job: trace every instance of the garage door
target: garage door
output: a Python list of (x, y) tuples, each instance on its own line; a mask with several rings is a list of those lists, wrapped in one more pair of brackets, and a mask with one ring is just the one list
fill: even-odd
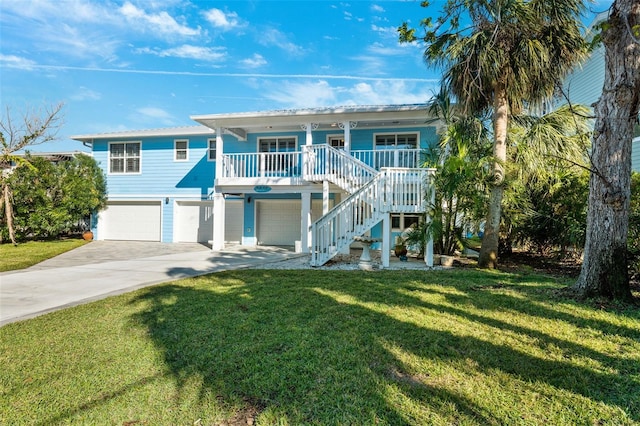
[(231, 201), (227, 200), (225, 203), (225, 208), (226, 212), (225, 217), (225, 242), (238, 243), (242, 242), (243, 220), (243, 201)]
[(174, 216), (174, 242), (207, 242), (212, 239), (213, 229), (213, 201), (204, 202), (200, 201), (180, 201), (176, 203), (176, 210)]
[[(297, 200), (285, 201), (276, 200), (272, 201), (257, 201), (256, 205), (257, 211), (257, 234), (258, 244), (267, 245), (278, 245), (293, 246), (296, 240), (301, 240), (301, 201)], [(322, 210), (322, 200), (314, 200), (312, 203), (312, 219), (315, 220), (321, 216)]]
[[(213, 239), (213, 223), (215, 219), (213, 215), (213, 201), (179, 201), (176, 206), (176, 212), (174, 216), (174, 242), (194, 242), (205, 243)], [(225, 207), (226, 211), (225, 218), (225, 241), (230, 242), (241, 242), (243, 222), (242, 201), (225, 201)]]
[(108, 240), (124, 240), (157, 241), (161, 240), (161, 202), (112, 202), (107, 202), (107, 208), (99, 213), (98, 232), (98, 238)]

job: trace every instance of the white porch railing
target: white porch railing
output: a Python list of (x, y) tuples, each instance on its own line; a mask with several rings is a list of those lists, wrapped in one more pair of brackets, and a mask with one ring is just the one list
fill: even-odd
[(366, 183), (370, 181), (376, 175), (377, 171), (351, 156), (340, 150), (334, 148), (328, 145), (305, 145), (303, 148), (303, 159), (304, 163), (303, 172), (303, 180), (315, 182), (326, 180), (333, 183), (349, 193), (355, 192)]
[(420, 168), (422, 165), (420, 149), (399, 149), (395, 150), (389, 149), (381, 149), (377, 150), (355, 150), (351, 151), (351, 155), (372, 168), (379, 170), (385, 167), (406, 168)]
[(308, 181), (317, 181), (328, 180), (351, 193), (372, 178), (382, 168), (387, 167), (410, 168), (419, 168), (421, 164), (419, 149), (384, 150), (359, 150), (351, 151), (350, 155), (327, 145), (302, 145), (302, 152), (252, 153), (235, 153), (223, 154), (221, 178), (249, 178), (272, 177), (302, 177)]
[(222, 175), (223, 178), (246, 178), (269, 177), (282, 177), (286, 176), (297, 177), (301, 176), (302, 152), (279, 152), (275, 153), (249, 153), (223, 154)]
[(413, 213), (419, 213), (425, 211), (425, 189), (428, 184), (427, 180), (431, 173), (430, 169), (402, 169), (388, 168), (383, 170), (367, 183), (336, 206), (312, 225), (311, 266), (321, 266), (351, 244), (355, 237), (362, 235), (382, 220), (385, 214), (394, 212)]

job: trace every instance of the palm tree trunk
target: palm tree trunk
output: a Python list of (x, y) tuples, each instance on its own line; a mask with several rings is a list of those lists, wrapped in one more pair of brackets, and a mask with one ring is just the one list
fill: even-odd
[(627, 263), (627, 242), (630, 200), (631, 152), (633, 132), (640, 105), (640, 46), (634, 38), (631, 29), (640, 25), (640, 0), (617, 0), (612, 7), (608, 28), (602, 33), (605, 47), (605, 75), (603, 93), (595, 107), (596, 120), (591, 159), (592, 163), (587, 220), (587, 229), (583, 263), (580, 276), (572, 288), (582, 297), (601, 296), (628, 301), (633, 298), (630, 290)]
[(501, 82), (495, 87), (494, 109), (493, 126), (494, 124), (493, 171), (494, 177), (491, 189), (490, 198), (482, 243), (479, 255), (478, 266), (482, 268), (496, 268), (498, 263), (498, 257), (499, 235), (501, 215), (501, 208), (503, 196), (504, 166), (506, 159), (507, 134), (509, 108), (505, 84)]

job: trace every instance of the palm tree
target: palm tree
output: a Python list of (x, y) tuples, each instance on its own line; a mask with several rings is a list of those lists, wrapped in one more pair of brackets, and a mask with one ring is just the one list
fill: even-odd
[[(526, 107), (539, 106), (545, 99), (549, 99), (565, 74), (586, 55), (587, 47), (581, 33), (580, 15), (584, 8), (581, 0), (452, 0), (445, 4), (442, 14), (434, 23), (431, 19), (424, 19), (421, 24), (426, 33), (421, 39), (426, 45), (424, 56), (428, 64), (444, 69), (443, 85), (455, 96), (462, 107), (470, 113), (493, 110), (493, 178), (484, 236), (479, 258), (479, 266), (493, 268), (497, 266), (499, 234), (504, 177), (504, 166), (507, 160), (507, 140), (509, 119), (512, 114), (518, 114)], [(418, 40), (414, 30), (405, 23), (399, 29), (401, 42), (412, 42)], [(429, 6), (428, 2), (422, 2), (423, 7)]]

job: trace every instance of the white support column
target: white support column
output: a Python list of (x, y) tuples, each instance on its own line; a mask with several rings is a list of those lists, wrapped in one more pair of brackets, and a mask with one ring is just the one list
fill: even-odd
[[(433, 242), (433, 233), (430, 233), (426, 243), (424, 261), (425, 259), (426, 266), (431, 267), (434, 265), (433, 260), (434, 253)], [(430, 200), (429, 205), (433, 206), (435, 202), (435, 198), (434, 177), (433, 172), (430, 172), (427, 180), (428, 190), (430, 194)], [(427, 223), (430, 223), (432, 219), (427, 210), (426, 219)]]
[(301, 248), (303, 253), (309, 253), (310, 251), (312, 237), (310, 228), (311, 224), (311, 206), (312, 208), (311, 193), (302, 193), (301, 221)]
[(213, 251), (219, 251), (224, 249), (225, 223), (225, 199), (223, 194), (219, 192), (214, 192), (214, 211), (213, 220), (214, 224), (212, 248)]
[[(302, 163), (303, 177), (308, 172), (314, 174), (314, 164), (310, 164), (313, 160), (309, 157), (312, 155), (312, 151), (309, 149), (302, 149), (303, 154)], [(301, 125), (302, 130), (306, 131), (305, 143), (305, 147), (311, 147), (313, 143), (312, 131), (318, 129), (319, 123), (306, 123)]]
[(323, 205), (322, 203), (323, 211), (323, 215), (326, 215), (329, 211), (329, 194), (330, 196), (329, 189), (330, 191), (329, 181), (325, 180), (323, 182)]
[(388, 268), (390, 263), (390, 259), (391, 221), (391, 214), (385, 214), (383, 219), (382, 228), (382, 239), (381, 256), (382, 268)]
[[(225, 201), (223, 193), (219, 192), (214, 186), (213, 227), (213, 232), (212, 251), (219, 251), (224, 249), (225, 225)], [(216, 128), (216, 179), (222, 177), (223, 159), (223, 128)]]
[(223, 129), (219, 127), (215, 130), (216, 138), (216, 169), (215, 178), (219, 178), (223, 176), (223, 152), (224, 148), (223, 133)]
[(344, 150), (346, 154), (350, 155), (351, 145), (351, 132), (350, 134), (351, 129), (355, 129), (357, 125), (357, 122), (346, 121), (339, 123), (339, 127), (344, 130)]

